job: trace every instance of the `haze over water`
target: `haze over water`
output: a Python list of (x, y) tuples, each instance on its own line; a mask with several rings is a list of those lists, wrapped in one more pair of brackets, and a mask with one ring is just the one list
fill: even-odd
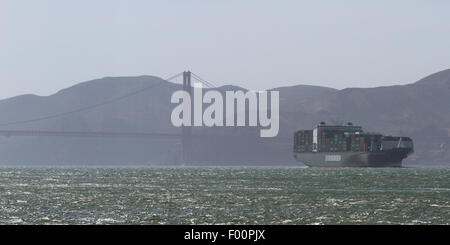
[(0, 224), (450, 224), (450, 168), (360, 169), (271, 168), (213, 167), (135, 168), (14, 168), (2, 167), (0, 171)]

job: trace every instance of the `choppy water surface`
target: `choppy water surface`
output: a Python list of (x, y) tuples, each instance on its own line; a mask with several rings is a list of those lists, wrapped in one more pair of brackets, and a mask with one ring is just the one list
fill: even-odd
[(208, 168), (197, 168), (0, 168), (0, 224), (356, 224), (450, 224), (450, 169), (328, 169), (294, 168)]

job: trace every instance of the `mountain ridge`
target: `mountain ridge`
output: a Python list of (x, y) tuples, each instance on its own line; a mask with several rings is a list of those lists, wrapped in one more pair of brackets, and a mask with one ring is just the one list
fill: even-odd
[[(263, 143), (259, 137), (258, 128), (240, 127), (194, 128), (194, 133), (204, 133), (212, 135), (232, 135), (233, 139), (221, 139), (195, 142), (192, 150), (194, 161), (198, 164), (262, 164), (266, 165), (295, 164), (291, 154), (292, 142), (284, 139), (292, 137), (293, 132), (299, 129), (311, 128), (320, 121), (326, 121), (330, 123), (345, 123), (350, 121), (360, 125), (368, 131), (377, 131), (387, 134), (412, 136), (416, 145), (416, 153), (406, 160), (407, 165), (450, 164), (450, 158), (450, 68), (425, 77), (414, 83), (403, 85), (384, 86), (372, 88), (348, 88), (340, 90), (321, 86), (307, 85), (297, 85), (270, 89), (280, 91), (280, 128), (279, 137), (274, 139), (272, 143)], [(170, 124), (170, 114), (175, 105), (170, 103), (171, 94), (176, 90), (181, 89), (181, 85), (165, 81), (159, 77), (146, 75), (133, 77), (106, 77), (76, 84), (48, 96), (22, 95), (0, 100), (0, 112), (3, 116), (0, 120), (0, 129), (91, 131), (152, 132), (175, 133), (181, 131)], [(111, 164), (116, 165), (179, 164), (180, 142), (121, 139), (94, 139), (33, 137), (25, 138), (0, 138), (0, 164), (42, 164), (53, 163), (57, 165), (76, 164)], [(25, 124), (1, 126), (5, 123), (56, 114), (104, 102), (154, 85), (155, 87), (120, 101), (62, 117)], [(216, 89), (223, 91), (229, 89), (246, 89), (237, 86), (226, 85)]]

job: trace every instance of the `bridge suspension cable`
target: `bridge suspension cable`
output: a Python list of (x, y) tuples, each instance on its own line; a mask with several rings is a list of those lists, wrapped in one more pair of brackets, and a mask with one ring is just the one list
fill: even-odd
[(135, 95), (156, 87), (161, 85), (166, 81), (170, 81), (182, 75), (182, 73), (179, 73), (175, 75), (163, 80), (159, 82), (127, 94), (117, 97), (111, 99), (100, 103), (84, 107), (69, 111), (61, 113), (46, 116), (34, 118), (26, 120), (22, 120), (5, 123), (0, 124), (0, 126), (10, 126), (24, 124), (28, 123), (41, 121), (50, 119), (57, 118), (76, 113), (89, 110), (109, 104), (116, 102)]
[(191, 74), (194, 78), (207, 86), (207, 87), (212, 88), (216, 88), (217, 86), (213, 84), (213, 83), (206, 80), (202, 78), (196, 74), (192, 72), (191, 73)]

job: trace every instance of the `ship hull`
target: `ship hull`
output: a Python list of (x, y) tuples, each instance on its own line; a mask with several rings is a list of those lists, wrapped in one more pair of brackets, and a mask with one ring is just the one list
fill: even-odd
[(399, 148), (390, 150), (371, 152), (314, 152), (294, 153), (294, 158), (298, 161), (310, 167), (402, 167), (402, 160), (408, 156), (411, 151), (410, 149)]

